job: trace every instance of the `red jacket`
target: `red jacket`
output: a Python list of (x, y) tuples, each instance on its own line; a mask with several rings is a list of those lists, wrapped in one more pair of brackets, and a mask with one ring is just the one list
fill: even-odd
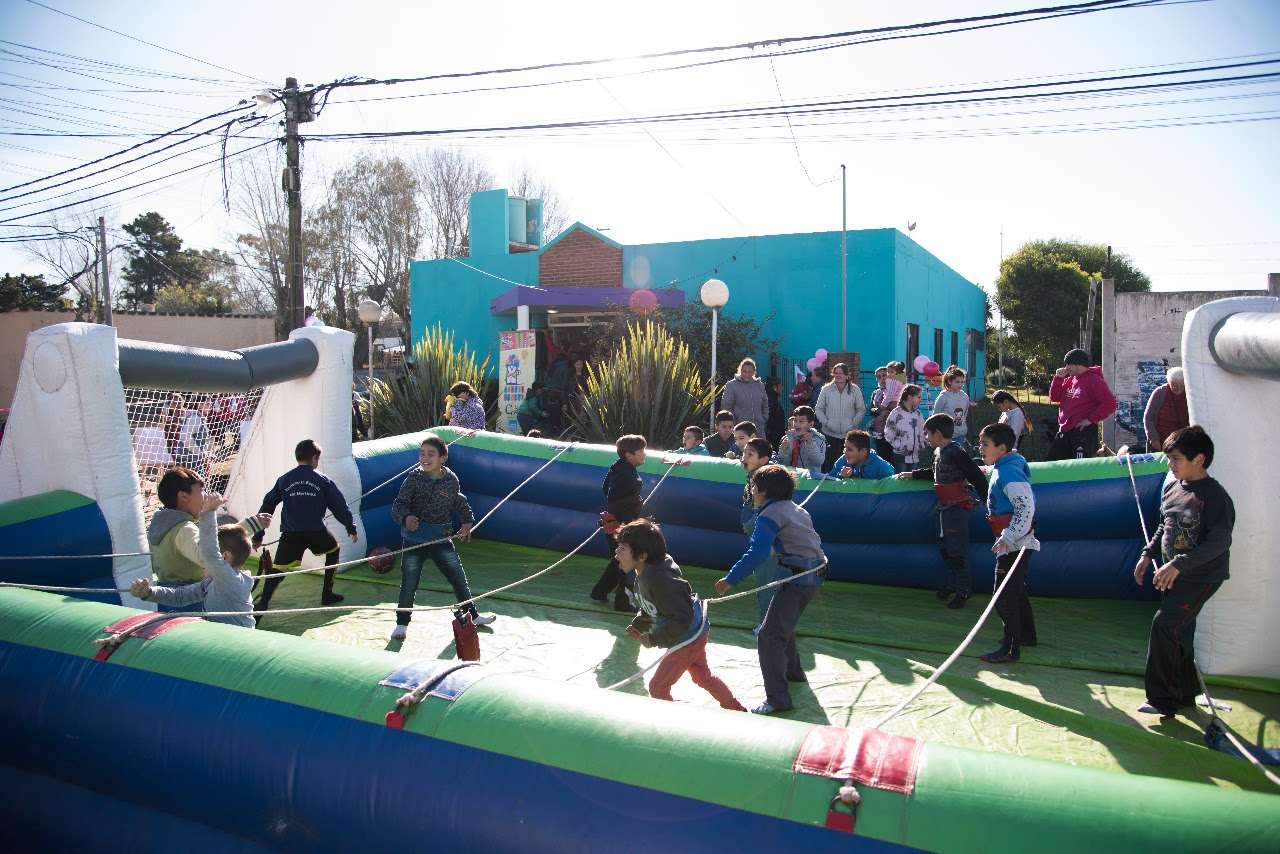
[(1098, 424), (1117, 410), (1117, 402), (1103, 377), (1101, 366), (1089, 368), (1079, 376), (1053, 377), (1048, 396), (1051, 402), (1060, 404), (1058, 422), (1061, 433), (1085, 419), (1094, 424)]
[(790, 400), (793, 406), (809, 405), (812, 389), (807, 381), (801, 380), (795, 386), (790, 394)]

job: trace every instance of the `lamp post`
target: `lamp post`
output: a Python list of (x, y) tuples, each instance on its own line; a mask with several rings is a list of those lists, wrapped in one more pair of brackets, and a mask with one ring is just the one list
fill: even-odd
[(709, 420), (711, 429), (715, 430), (715, 413), (716, 409), (714, 391), (717, 363), (718, 310), (728, 303), (729, 289), (723, 281), (713, 278), (705, 282), (700, 291), (701, 302), (712, 310), (712, 324), (711, 329), (712, 341), (711, 377), (713, 385), (713, 396), (710, 408), (710, 416)]
[(370, 439), (375, 438), (374, 421), (374, 410), (372, 398), (372, 388), (374, 364), (373, 337), (372, 339), (374, 325), (379, 321), (382, 311), (382, 305), (370, 299), (366, 299), (359, 303), (358, 310), (359, 318), (367, 326), (368, 354), (368, 371), (367, 390), (369, 397), (369, 416), (368, 435)]

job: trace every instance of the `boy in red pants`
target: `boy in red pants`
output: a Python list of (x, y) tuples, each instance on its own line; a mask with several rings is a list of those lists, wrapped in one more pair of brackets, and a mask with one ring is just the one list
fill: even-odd
[(710, 627), (705, 608), (667, 551), (666, 541), (658, 525), (647, 519), (639, 519), (622, 526), (616, 534), (617, 546), (615, 556), (623, 571), (636, 573), (635, 594), (641, 610), (626, 630), (627, 635), (646, 646), (668, 648), (692, 640), (662, 660), (650, 680), (648, 690), (651, 697), (671, 701), (670, 687), (686, 672), (724, 708), (737, 711), (746, 711), (725, 683), (711, 672), (706, 659), (706, 650)]

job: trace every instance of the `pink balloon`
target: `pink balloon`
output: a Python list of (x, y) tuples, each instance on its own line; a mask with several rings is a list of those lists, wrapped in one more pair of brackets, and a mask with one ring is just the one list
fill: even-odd
[(940, 367), (935, 361), (928, 360), (921, 371), (927, 376), (925, 377), (932, 377), (940, 375), (941, 371)]
[(808, 370), (812, 371), (818, 368), (823, 362), (815, 357), (810, 359), (805, 363)]
[(820, 348), (815, 351), (814, 359), (818, 360), (819, 364), (825, 363), (829, 355), (828, 350)]
[(918, 355), (914, 361), (913, 365), (916, 371), (921, 372), (925, 372), (925, 365), (930, 362), (928, 356), (924, 355)]

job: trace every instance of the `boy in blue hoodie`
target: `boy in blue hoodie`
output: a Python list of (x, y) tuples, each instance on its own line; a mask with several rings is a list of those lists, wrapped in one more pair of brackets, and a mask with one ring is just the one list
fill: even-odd
[(847, 432), (844, 441), (844, 453), (834, 463), (829, 473), (830, 477), (839, 478), (875, 480), (893, 477), (894, 473), (892, 465), (880, 457), (871, 447), (871, 435), (866, 431), (855, 429)]
[(812, 602), (825, 578), (827, 561), (821, 547), (821, 541), (807, 512), (793, 501), (795, 486), (794, 475), (785, 467), (773, 463), (758, 469), (752, 477), (751, 488), (756, 506), (760, 508), (748, 550), (725, 577), (716, 581), (716, 592), (722, 595), (753, 572), (759, 581), (763, 576), (761, 571), (770, 559), (775, 559), (779, 568), (795, 578), (778, 586), (757, 638), (758, 655), (766, 693), (766, 700), (751, 710), (755, 714), (770, 714), (795, 708), (787, 683), (807, 681), (800, 662), (795, 634), (796, 626), (806, 607)]
[(989, 424), (980, 431), (978, 447), (983, 460), (990, 468), (990, 478), (986, 504), (988, 523), (996, 539), (991, 551), (997, 555), (995, 581), (997, 589), (1011, 569), (1013, 574), (995, 606), (1003, 622), (1002, 640), (999, 649), (980, 657), (984, 662), (1000, 664), (1020, 661), (1020, 646), (1034, 646), (1038, 643), (1032, 610), (1026, 588), (1026, 578), (1032, 552), (1041, 548), (1034, 534), (1035, 499), (1030, 484), (1030, 470), (1026, 459), (1015, 451), (1016, 435), (1008, 423)]

